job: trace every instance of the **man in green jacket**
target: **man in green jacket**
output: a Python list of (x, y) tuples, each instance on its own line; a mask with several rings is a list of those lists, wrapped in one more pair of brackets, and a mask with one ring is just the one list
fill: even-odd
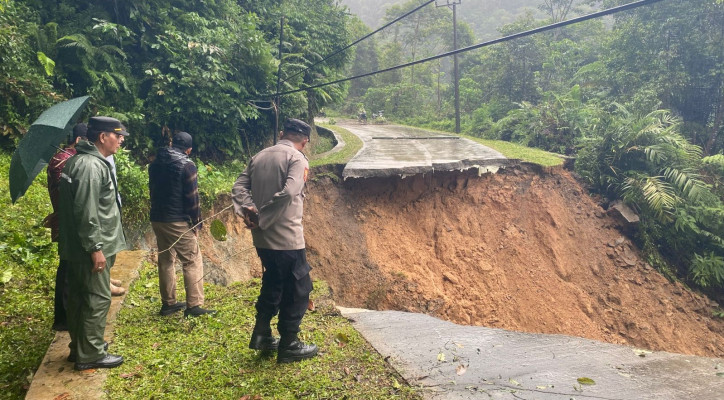
[(75, 362), (75, 369), (112, 368), (123, 364), (123, 357), (107, 353), (107, 345), (104, 341), (106, 318), (111, 303), (110, 280), (110, 269), (114, 263), (116, 254), (127, 247), (122, 227), (117, 184), (106, 157), (116, 153), (128, 134), (122, 124), (117, 119), (106, 117), (94, 117), (89, 119), (87, 135), (88, 141), (81, 141), (76, 147), (78, 154), (68, 160), (61, 174), (59, 214), (60, 221), (59, 244), (60, 259), (68, 261), (69, 267), (68, 273), (69, 295), (67, 307), (68, 329), (71, 337), (69, 361)]

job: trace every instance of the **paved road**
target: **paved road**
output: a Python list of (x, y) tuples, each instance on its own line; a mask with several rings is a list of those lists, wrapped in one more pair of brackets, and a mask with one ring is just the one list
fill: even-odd
[[(353, 325), (395, 368), (413, 386), (422, 386), (425, 399), (469, 399), (566, 400), (574, 399), (635, 400), (724, 400), (724, 359), (688, 356), (662, 352), (647, 352), (633, 348), (569, 336), (522, 333), (490, 328), (458, 325), (425, 315), (395, 311), (375, 311), (339, 308), (343, 314), (352, 321)], [(590, 378), (594, 384), (587, 385), (579, 383), (578, 378)]]
[(481, 169), (495, 171), (509, 161), (499, 152), (470, 140), (452, 135), (436, 134), (413, 128), (394, 125), (359, 124), (357, 121), (348, 120), (337, 123), (362, 139), (365, 144), (359, 153), (348, 162), (343, 172), (343, 178), (361, 178), (400, 175), (408, 175), (438, 171), (462, 170), (477, 167)]

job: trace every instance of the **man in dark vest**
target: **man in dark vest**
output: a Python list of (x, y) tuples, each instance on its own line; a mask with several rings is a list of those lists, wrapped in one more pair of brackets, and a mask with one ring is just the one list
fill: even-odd
[[(158, 152), (156, 158), (149, 168), (149, 184), (151, 203), (150, 220), (157, 239), (159, 284), (162, 303), (160, 315), (167, 316), (186, 308), (183, 314), (187, 317), (215, 313), (215, 311), (202, 308), (204, 302), (202, 257), (198, 242), (198, 233), (201, 227), (201, 216), (196, 167), (189, 157), (192, 149), (192, 136), (185, 132), (178, 132), (173, 137), (172, 146), (161, 148)], [(186, 297), (186, 302), (179, 302), (176, 298), (176, 285), (175, 262), (176, 256), (181, 260)]]
[[(309, 140), (311, 127), (299, 119), (290, 119), (285, 122), (281, 138), (277, 145), (264, 149), (253, 157), (233, 187), (232, 198), (236, 213), (244, 218), (245, 224), (251, 229), (254, 245), (264, 268), (261, 291), (256, 304), (256, 321), (249, 347), (256, 350), (278, 350), (277, 363), (287, 363), (313, 357), (319, 352), (316, 345), (303, 343), (298, 338), (300, 324), (308, 306), (312, 283), (309, 273), (311, 268), (307, 262), (302, 222), (304, 190), (309, 171), (309, 164), (302, 151)], [(277, 327), (281, 335), (280, 341), (272, 336), (270, 321), (278, 312), (279, 316)]]

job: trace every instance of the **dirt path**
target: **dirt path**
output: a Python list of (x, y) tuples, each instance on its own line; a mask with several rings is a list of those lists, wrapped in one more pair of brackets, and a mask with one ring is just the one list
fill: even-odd
[(384, 310), (390, 309), (425, 313), (459, 323), (539, 333), (560, 333), (615, 343), (687, 354), (724, 357), (724, 320), (711, 318), (712, 302), (663, 277), (642, 260), (636, 247), (619, 233), (614, 223), (565, 171), (544, 172), (518, 167), (478, 177), (476, 173), (439, 173), (400, 178), (351, 179), (339, 184), (326, 177), (310, 183), (305, 212), (305, 232), (314, 278), (328, 280), (340, 305)]

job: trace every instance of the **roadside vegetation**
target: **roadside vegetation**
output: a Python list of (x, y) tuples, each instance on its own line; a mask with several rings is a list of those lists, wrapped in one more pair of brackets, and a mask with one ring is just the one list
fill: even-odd
[(312, 297), (316, 307), (304, 317), (300, 339), (319, 345), (320, 356), (298, 363), (278, 365), (274, 353), (263, 353), (247, 349), (255, 314), (254, 304), (259, 293), (260, 281), (255, 279), (225, 287), (210, 285), (205, 286), (206, 304), (219, 311), (215, 316), (185, 319), (182, 312), (165, 318), (159, 315), (158, 277), (154, 265), (147, 263), (139, 272), (140, 278), (134, 282), (119, 314), (112, 351), (125, 356), (127, 360), (121, 367), (111, 370), (105, 388), (110, 399), (193, 399), (204, 398), (235, 399), (361, 398), (378, 399), (418, 399), (415, 391), (407, 385), (334, 307), (329, 290), (323, 282), (316, 282)]
[(52, 211), (45, 183), (45, 174), (41, 175), (16, 205), (11, 204), (7, 177), (11, 156), (0, 151), (0, 191), (2, 195), (0, 199), (0, 399), (17, 399), (22, 398), (54, 335), (51, 329), (53, 314), (53, 301), (57, 264), (57, 245), (51, 242), (49, 229), (43, 227), (42, 220)]
[(320, 124), (325, 128), (333, 130), (339, 134), (344, 142), (344, 146), (338, 151), (319, 158), (313, 156), (310, 161), (310, 167), (315, 167), (323, 165), (340, 164), (345, 164), (362, 148), (363, 142), (355, 135), (345, 129), (335, 125)]

